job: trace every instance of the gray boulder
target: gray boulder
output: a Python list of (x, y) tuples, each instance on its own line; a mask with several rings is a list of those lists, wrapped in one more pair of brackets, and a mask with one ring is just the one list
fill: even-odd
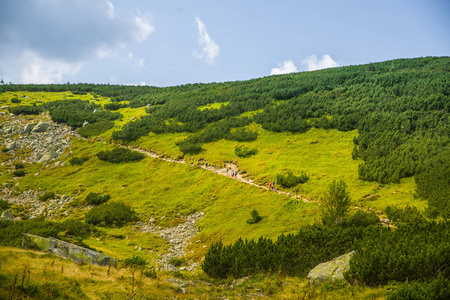
[(31, 132), (36, 125), (37, 124), (32, 123), (28, 123), (25, 127), (24, 129), (24, 133), (27, 134), (31, 133)]
[(13, 217), (12, 211), (13, 210), (9, 209), (3, 212), (1, 216), (1, 220), (8, 221), (13, 221), (14, 219), (14, 215)]
[(46, 122), (40, 122), (35, 126), (34, 127), (31, 132), (36, 133), (46, 132), (50, 126), (50, 123)]
[(37, 250), (50, 253), (60, 257), (73, 260), (76, 263), (93, 263), (101, 266), (116, 265), (116, 260), (110, 257), (95, 251), (59, 240), (54, 238), (45, 238), (25, 233), (23, 235), (22, 248)]
[(17, 142), (15, 141), (11, 142), (6, 144), (6, 148), (10, 150), (13, 150), (17, 148)]
[(354, 255), (355, 251), (345, 254), (334, 259), (330, 261), (322, 263), (318, 265), (313, 269), (309, 273), (307, 277), (309, 281), (310, 285), (314, 285), (319, 284), (326, 282), (332, 282), (341, 280), (345, 280), (344, 277), (344, 273), (349, 270), (349, 265), (351, 257)]

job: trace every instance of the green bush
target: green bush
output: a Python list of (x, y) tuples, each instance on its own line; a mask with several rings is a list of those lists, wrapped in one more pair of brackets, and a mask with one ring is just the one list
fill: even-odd
[(81, 165), (88, 160), (89, 160), (89, 157), (74, 157), (70, 159), (69, 162), (72, 165)]
[(256, 140), (258, 135), (257, 132), (250, 131), (246, 130), (243, 128), (237, 128), (236, 131), (229, 133), (226, 137), (227, 140), (232, 140), (240, 142), (251, 141), (252, 141)]
[(281, 186), (286, 188), (290, 188), (295, 186), (299, 184), (302, 184), (308, 181), (309, 178), (303, 170), (302, 172), (299, 176), (295, 176), (292, 172), (288, 172), (288, 173), (284, 175), (280, 174), (277, 174), (277, 184)]
[(180, 151), (184, 153), (182, 154), (197, 154), (201, 152), (202, 150), (202, 144), (200, 143), (196, 143), (188, 141), (185, 141), (177, 143), (178, 146)]
[(2, 148), (2, 152), (6, 153), (7, 152), (11, 149), (4, 147), (6, 148)]
[(122, 108), (129, 107), (129, 106), (130, 105), (121, 103), (115, 102), (111, 103), (108, 103), (104, 105), (104, 108), (108, 110), (117, 110)]
[(185, 264), (185, 258), (178, 258), (174, 257), (169, 260), (169, 264), (174, 265), (172, 266), (178, 267), (184, 264)]
[(99, 195), (95, 193), (92, 192), (88, 194), (88, 195), (85, 199), (88, 204), (93, 205), (99, 205), (106, 202), (111, 198), (109, 194), (103, 195)]
[(11, 99), (11, 103), (19, 103), (22, 101), (16, 97), (15, 97)]
[(12, 107), (8, 108), (9, 112), (15, 114), (13, 115), (18, 115), (22, 114), (27, 115), (38, 115), (44, 111), (43, 106), (34, 106), (26, 105), (22, 105), (20, 106)]
[(350, 227), (354, 226), (359, 227), (366, 227), (372, 225), (376, 225), (380, 223), (380, 221), (378, 217), (375, 212), (366, 212), (359, 210), (354, 214), (348, 215), (344, 218), (342, 225), (341, 223), (341, 225), (345, 227)]
[(125, 148), (120, 147), (116, 147), (116, 148), (112, 150), (102, 151), (97, 153), (97, 157), (102, 160), (107, 161), (113, 163), (129, 162), (134, 161), (139, 161), (145, 158), (145, 154)]
[(11, 205), (8, 201), (0, 199), (0, 213), (10, 208), (11, 206)]
[(121, 226), (129, 222), (133, 221), (137, 219), (135, 211), (128, 205), (118, 202), (107, 202), (95, 207), (94, 207), (87, 213), (85, 218), (85, 222), (90, 224), (104, 226)]
[(148, 263), (145, 258), (140, 257), (142, 256), (133, 255), (132, 258), (128, 258), (124, 260), (125, 263), (130, 266), (144, 266), (148, 264)]
[(93, 136), (97, 136), (101, 134), (114, 127), (114, 122), (110, 121), (99, 121), (101, 122), (92, 123), (78, 129), (78, 133), (83, 137), (88, 138)]
[(251, 149), (247, 147), (240, 145), (239, 145), (235, 147), (235, 154), (240, 157), (249, 157), (253, 155), (257, 154), (257, 151), (258, 152), (256, 148), (251, 148)]
[(142, 272), (144, 273), (142, 273), (145, 277), (155, 279), (159, 278), (158, 277), (157, 272), (153, 269), (148, 269), (144, 271)]
[(404, 207), (406, 208), (400, 208), (392, 206), (388, 206), (387, 208), (386, 206), (385, 212), (388, 218), (389, 219), (396, 224), (405, 223), (426, 222), (425, 218), (419, 210), (415, 207), (409, 206)]
[(411, 300), (434, 299), (439, 300), (443, 300), (450, 299), (450, 279), (446, 278), (440, 274), (429, 283), (425, 282), (412, 281), (403, 283), (399, 287), (389, 294), (387, 300), (402, 300), (406, 299)]
[(13, 172), (14, 176), (21, 177), (25, 176), (26, 174), (27, 173), (23, 170), (17, 170)]
[(16, 170), (23, 169), (24, 167), (24, 165), (20, 163), (15, 163), (17, 164), (14, 164)]
[(246, 222), (249, 224), (253, 224), (257, 223), (262, 220), (262, 218), (258, 213), (256, 209), (253, 209), (251, 213), (251, 217), (253, 218), (247, 220)]
[(43, 202), (44, 202), (55, 197), (55, 192), (47, 192), (49, 191), (46, 192), (38, 197), (39, 200)]

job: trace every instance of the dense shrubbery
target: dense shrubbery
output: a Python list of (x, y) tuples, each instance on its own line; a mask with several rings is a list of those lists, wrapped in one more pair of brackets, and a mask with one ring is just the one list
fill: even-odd
[(232, 140), (240, 142), (251, 141), (253, 141), (257, 139), (257, 132), (251, 131), (249, 131), (243, 128), (238, 128), (238, 129), (228, 134), (226, 137), (227, 140)]
[(421, 300), (426, 299), (443, 300), (450, 299), (450, 278), (445, 278), (440, 274), (430, 282), (426, 282), (416, 281), (406, 282), (402, 284), (392, 292), (389, 295), (387, 299), (390, 300)]
[(90, 224), (104, 226), (121, 226), (129, 222), (136, 220), (136, 214), (134, 210), (129, 206), (123, 203), (117, 202), (107, 202), (95, 207), (94, 207), (86, 214), (85, 221)]
[(223, 245), (222, 242), (213, 243), (206, 254), (202, 269), (210, 276), (216, 278), (225, 278), (229, 276), (236, 278), (246, 276), (250, 274), (270, 272), (293, 276), (291, 275), (305, 276), (313, 267), (322, 262), (330, 260), (353, 249), (355, 240), (361, 239), (365, 231), (362, 227), (342, 228), (332, 228), (316, 226), (312, 226), (302, 229), (296, 234), (280, 235), (276, 241), (262, 237), (257, 240), (245, 240), (240, 239), (231, 245)]
[(245, 146), (241, 145), (237, 145), (235, 148), (235, 154), (240, 157), (249, 157), (253, 155), (257, 154), (257, 151), (258, 152), (256, 148), (249, 148)]
[(47, 103), (43, 105), (49, 112), (52, 120), (58, 123), (64, 123), (70, 126), (81, 127), (85, 121), (89, 122), (90, 124), (102, 121), (110, 121), (118, 119), (122, 115), (117, 112), (103, 111), (99, 105), (78, 99), (73, 99), (71, 100), (60, 100)]
[(108, 110), (117, 110), (123, 108), (130, 106), (129, 105), (121, 103), (114, 102), (112, 103), (108, 103), (104, 105), (104, 108)]
[(11, 103), (19, 103), (22, 101), (16, 97), (15, 97), (11, 99)]
[(15, 170), (14, 172), (13, 170), (13, 175), (18, 177), (22, 177), (26, 175), (26, 172), (23, 170)]
[(114, 127), (114, 122), (110, 121), (100, 121), (95, 123), (87, 125), (78, 129), (78, 133), (83, 137), (88, 138), (93, 136), (97, 136), (101, 134)]
[(428, 223), (412, 223), (401, 225), (395, 230), (386, 227), (366, 231), (363, 239), (355, 244), (355, 248), (356, 252), (350, 262), (350, 269), (347, 277), (350, 282), (354, 280), (373, 286), (377, 286), (381, 284), (385, 284), (391, 281), (403, 282), (407, 280), (431, 280), (436, 277), (439, 272), (447, 279), (450, 275), (450, 245), (448, 242), (450, 239), (450, 222), (430, 222)]
[(112, 150), (102, 151), (97, 153), (97, 157), (102, 160), (113, 163), (129, 162), (134, 161), (139, 161), (145, 158), (145, 154), (125, 148), (120, 147), (116, 147), (116, 148)]
[(88, 195), (85, 199), (86, 202), (90, 205), (99, 205), (106, 202), (111, 198), (109, 194), (103, 195), (99, 195), (95, 193), (92, 192), (88, 194)]
[(8, 201), (0, 199), (0, 214), (4, 211), (10, 208), (11, 206), (11, 205)]
[(133, 255), (132, 258), (128, 258), (123, 261), (129, 266), (133, 266), (137, 267), (140, 266), (144, 266), (148, 264), (145, 258), (141, 257), (142, 256)]
[(277, 184), (281, 186), (286, 188), (290, 188), (295, 186), (299, 184), (302, 184), (308, 181), (309, 177), (303, 170), (301, 174), (297, 176), (290, 172), (284, 175), (282, 174), (277, 174), (277, 181), (276, 179)]
[(44, 111), (44, 110), (43, 106), (37, 106), (23, 105), (19, 105), (21, 106), (12, 107), (8, 108), (9, 112), (14, 114), (17, 115), (23, 114), (26, 115), (38, 115)]
[(367, 227), (373, 225), (379, 224), (380, 221), (379, 218), (375, 212), (366, 212), (359, 210), (356, 213), (345, 216), (341, 225), (341, 226), (346, 227), (353, 227), (351, 226), (360, 227)]
[(18, 163), (14, 164), (14, 166), (16, 170), (23, 169), (24, 169), (25, 166), (21, 163)]
[(256, 209), (253, 209), (251, 213), (251, 219), (248, 219), (246, 222), (249, 224), (253, 224), (257, 223), (262, 220), (262, 218), (259, 214)]
[(419, 210), (415, 207), (407, 206), (404, 208), (400, 208), (392, 206), (388, 206), (387, 208), (386, 206), (385, 212), (388, 218), (389, 219), (396, 224), (405, 223), (427, 222), (425, 218)]
[(92, 225), (86, 224), (74, 219), (70, 219), (63, 222), (53, 222), (38, 218), (19, 221), (0, 221), (0, 245), (5, 246), (19, 247), (22, 245), (23, 237), (22, 233), (28, 233), (44, 237), (50, 237), (59, 238), (71, 242), (77, 241), (73, 237), (82, 238), (87, 238), (95, 229)]
[(89, 157), (72, 157), (69, 161), (70, 164), (73, 165), (81, 165), (85, 162), (89, 160)]

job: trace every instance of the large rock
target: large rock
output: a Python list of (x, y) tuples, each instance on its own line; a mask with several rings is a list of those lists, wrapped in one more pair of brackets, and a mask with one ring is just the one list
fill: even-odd
[(46, 122), (39, 122), (31, 131), (31, 132), (36, 133), (46, 132), (50, 126), (50, 123)]
[(313, 269), (309, 273), (307, 277), (311, 285), (318, 284), (325, 282), (333, 282), (339, 280), (345, 280), (343, 274), (349, 270), (349, 265), (351, 257), (356, 253), (353, 250), (352, 252), (345, 254), (334, 259), (330, 261), (322, 263), (318, 265)]
[(8, 209), (3, 212), (1, 216), (1, 220), (8, 221), (8, 220), (10, 221), (14, 220), (14, 217), (11, 209)]
[(22, 131), (26, 134), (32, 133), (31, 132), (36, 125), (35, 123), (29, 123), (24, 127), (24, 131)]
[(92, 250), (79, 246), (72, 244), (53, 238), (45, 238), (38, 236), (32, 235), (27, 233), (23, 233), (23, 239), (22, 248), (26, 249), (30, 249), (42, 251), (46, 252), (65, 258), (71, 259), (76, 263), (84, 262), (85, 263), (91, 263), (103, 266), (114, 265), (117, 263), (116, 260), (110, 257)]

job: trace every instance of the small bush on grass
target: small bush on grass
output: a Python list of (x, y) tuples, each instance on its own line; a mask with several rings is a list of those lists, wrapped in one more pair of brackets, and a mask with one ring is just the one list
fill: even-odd
[(43, 108), (42, 106), (41, 106), (19, 105), (21, 106), (12, 107), (8, 108), (9, 112), (15, 114), (13, 115), (18, 115), (22, 114), (27, 115), (38, 115), (45, 110)]
[(253, 224), (257, 223), (262, 220), (262, 218), (258, 213), (256, 209), (253, 209), (251, 213), (252, 218), (247, 220), (248, 225), (249, 224)]
[(93, 136), (97, 136), (101, 134), (114, 127), (114, 122), (110, 121), (99, 121), (101, 122), (92, 123), (78, 129), (78, 133), (83, 137), (88, 138)]
[(380, 221), (378, 217), (375, 212), (366, 212), (359, 210), (354, 214), (346, 216), (343, 221), (342, 226), (346, 227), (350, 227), (354, 226), (359, 227), (366, 227), (371, 225), (375, 225), (380, 223)]
[(189, 141), (184, 141), (177, 143), (177, 147), (178, 146), (180, 151), (184, 153), (182, 154), (197, 154), (201, 152), (202, 150), (202, 144)]
[(15, 97), (11, 99), (11, 103), (19, 103), (22, 101), (16, 97)]
[(26, 174), (27, 173), (23, 170), (17, 170), (13, 172), (14, 176), (21, 177), (25, 176)]
[(88, 160), (89, 160), (89, 157), (74, 157), (70, 159), (69, 162), (72, 165), (81, 165)]
[(143, 275), (148, 278), (156, 279), (158, 278), (157, 273), (154, 269), (148, 269), (144, 271), (143, 270)]
[(129, 105), (128, 104), (113, 102), (115, 103), (108, 103), (104, 105), (104, 108), (108, 110), (117, 110), (122, 108), (129, 107)]
[(14, 165), (16, 170), (23, 169), (24, 169), (24, 165), (20, 163), (17, 163)]
[(139, 161), (145, 158), (145, 154), (135, 151), (130, 150), (126, 148), (118, 147), (116, 147), (116, 148), (112, 150), (102, 151), (97, 153), (97, 157), (102, 160), (113, 163), (129, 162), (134, 161)]
[(229, 133), (226, 137), (227, 140), (232, 140), (240, 142), (251, 141), (252, 141), (256, 140), (258, 135), (257, 132), (249, 131), (243, 128), (237, 128), (236, 131)]
[(2, 149), (2, 152), (6, 153), (7, 152), (11, 149), (5, 147), (5, 148)]
[(257, 154), (257, 151), (258, 152), (256, 148), (250, 148), (243, 146), (239, 146), (239, 145), (235, 147), (235, 154), (240, 157), (249, 157), (253, 155)]
[(92, 193), (89, 193), (85, 200), (86, 200), (87, 203), (91, 205), (99, 205), (106, 202), (111, 198), (109, 194), (103, 195), (99, 195), (95, 193), (91, 192)]
[(11, 206), (11, 205), (8, 201), (4, 200), (0, 200), (0, 213), (1, 213), (6, 210), (10, 208)]
[(169, 264), (174, 265), (172, 266), (178, 267), (184, 264), (185, 264), (185, 258), (178, 258), (174, 257), (169, 260)]
[(121, 226), (129, 222), (136, 220), (136, 213), (130, 206), (123, 203), (117, 202), (108, 202), (100, 205), (91, 209), (86, 215), (85, 222), (90, 224), (102, 226)]
[(133, 257), (132, 258), (128, 258), (123, 261), (129, 266), (144, 266), (148, 264), (145, 258), (140, 257), (142, 256), (133, 255)]
[(45, 192), (45, 193), (39, 196), (38, 199), (43, 202), (44, 202), (55, 197), (55, 192)]
[(288, 172), (288, 173), (284, 175), (280, 174), (277, 174), (277, 183), (281, 186), (286, 188), (290, 188), (295, 186), (299, 184), (302, 184), (308, 181), (309, 178), (303, 170), (300, 176), (294, 176), (292, 172)]

